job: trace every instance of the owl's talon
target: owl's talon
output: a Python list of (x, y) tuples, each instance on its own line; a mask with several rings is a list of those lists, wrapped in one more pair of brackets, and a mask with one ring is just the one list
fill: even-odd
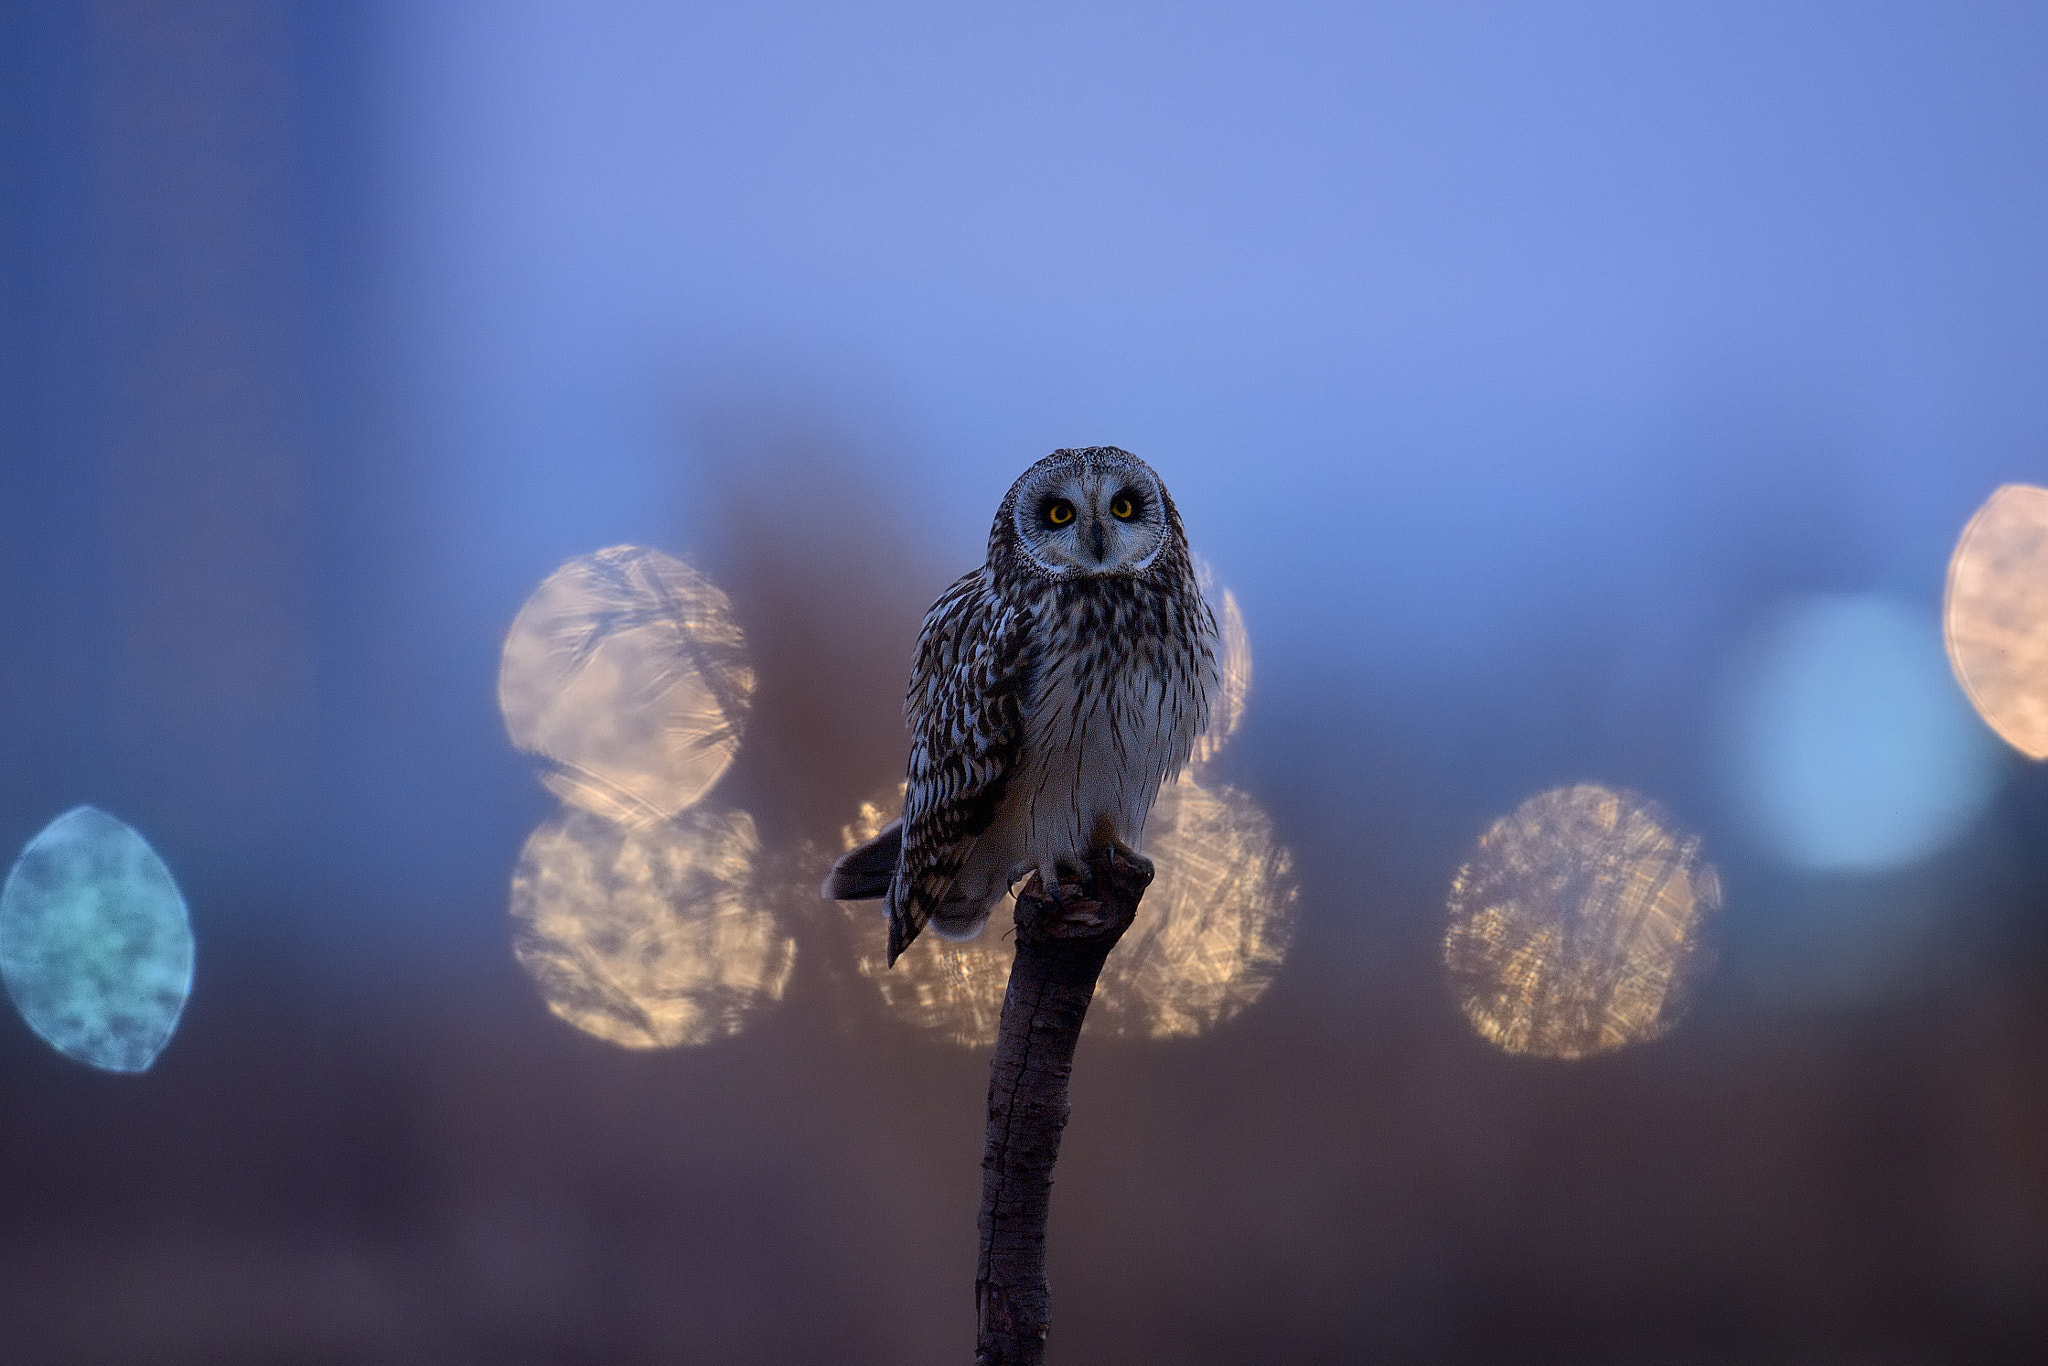
[(1061, 869), (1058, 862), (1047, 865), (1040, 865), (1037, 870), (1039, 882), (1047, 897), (1062, 914), (1068, 909), (1061, 893)]
[(1152, 860), (1119, 840), (1111, 840), (1111, 846), (1116, 856), (1128, 862), (1143, 872), (1148, 883), (1156, 874), (1156, 866)]

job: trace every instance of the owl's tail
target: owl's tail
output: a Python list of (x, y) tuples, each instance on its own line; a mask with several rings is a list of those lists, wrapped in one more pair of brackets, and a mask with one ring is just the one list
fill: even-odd
[(822, 886), (821, 893), (825, 899), (844, 901), (879, 899), (887, 894), (900, 856), (903, 836), (901, 819), (892, 822), (871, 840), (847, 853), (836, 861)]

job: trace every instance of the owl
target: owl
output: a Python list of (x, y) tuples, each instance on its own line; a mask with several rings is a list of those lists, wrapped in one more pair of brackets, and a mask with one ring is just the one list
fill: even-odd
[(1135, 853), (1160, 785), (1177, 775), (1207, 723), (1217, 677), (1217, 625), (1199, 589), (1178, 512), (1161, 481), (1144, 461), (1116, 447), (1057, 450), (1031, 467), (1013, 485), (996, 513), (985, 564), (954, 582), (924, 618), (905, 707), (913, 738), (903, 817), (837, 861), (822, 890), (829, 900), (887, 899), (890, 965), (927, 925), (948, 939), (972, 939), (1013, 884), (1033, 871), (1056, 895), (1061, 870), (1078, 870), (1090, 850), (1117, 842)]

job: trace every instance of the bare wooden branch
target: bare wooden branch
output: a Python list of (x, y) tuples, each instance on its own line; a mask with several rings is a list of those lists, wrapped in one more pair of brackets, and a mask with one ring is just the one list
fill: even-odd
[(978, 1332), (976, 1366), (1035, 1366), (1043, 1361), (1049, 1301), (1045, 1269), (1045, 1237), (1052, 1173), (1069, 1110), (1068, 1089), (1073, 1053), (1096, 982), (1108, 954), (1131, 923), (1153, 872), (1150, 861), (1118, 846), (1093, 851), (1081, 882), (1061, 881), (1056, 902), (1033, 875), (1016, 900), (1016, 951), (992, 1062), (976, 1289)]

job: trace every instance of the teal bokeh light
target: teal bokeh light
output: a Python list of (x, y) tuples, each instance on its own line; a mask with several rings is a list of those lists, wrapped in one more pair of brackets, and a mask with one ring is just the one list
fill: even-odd
[(1819, 871), (1876, 872), (1902, 866), (1946, 847), (1980, 814), (2001, 780), (2002, 755), (1952, 682), (1936, 622), (1891, 599), (1869, 594), (1797, 597), (1780, 606), (1755, 638), (1734, 692), (1729, 753), (1735, 799), (1760, 838), (1790, 864)]
[(82, 805), (58, 817), (27, 845), (0, 891), (0, 978), (31, 1029), (62, 1053), (108, 1072), (141, 1072), (150, 1066), (171, 1037), (192, 987), (194, 944), (184, 901), (167, 867), (139, 834), (122, 822), (94, 808)]

